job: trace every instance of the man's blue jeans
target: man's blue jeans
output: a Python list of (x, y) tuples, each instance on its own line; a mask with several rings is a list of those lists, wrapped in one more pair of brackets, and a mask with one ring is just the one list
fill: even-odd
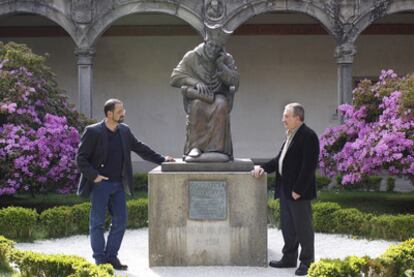
[[(90, 228), (90, 236), (93, 253), (93, 257), (97, 264), (105, 263), (116, 258), (124, 235), (127, 224), (127, 212), (125, 194), (122, 182), (103, 181), (102, 182), (95, 184), (92, 190), (91, 195)], [(106, 246), (104, 237), (105, 225), (105, 217), (107, 209), (111, 216), (111, 226)]]

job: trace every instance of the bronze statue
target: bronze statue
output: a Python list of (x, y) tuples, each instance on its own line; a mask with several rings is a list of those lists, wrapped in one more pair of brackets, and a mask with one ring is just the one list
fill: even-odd
[(171, 85), (180, 88), (183, 95), (184, 103), (184, 107), (187, 114), (186, 131), (186, 140), (184, 152), (184, 160), (188, 162), (207, 162), (228, 161), (233, 159), (233, 152), (230, 125), (230, 113), (232, 109), (234, 95), (238, 88), (239, 82), (239, 74), (233, 58), (224, 48), (224, 42), (226, 35), (221, 29), (209, 29), (205, 41), (192, 50), (186, 53), (181, 61), (173, 71), (171, 78)]

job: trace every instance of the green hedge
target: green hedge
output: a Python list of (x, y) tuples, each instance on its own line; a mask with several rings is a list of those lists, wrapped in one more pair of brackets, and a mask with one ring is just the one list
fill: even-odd
[(320, 190), (327, 189), (329, 185), (331, 182), (331, 178), (317, 174), (316, 177), (316, 185), (318, 190)]
[(133, 190), (136, 191), (143, 191), (147, 192), (148, 190), (148, 174), (146, 173), (135, 173), (133, 176)]
[(316, 203), (312, 204), (313, 212), (313, 222), (315, 230), (319, 232), (329, 233), (333, 231), (335, 227), (334, 224), (334, 219), (333, 214), (337, 211), (341, 210), (341, 206), (340, 205), (336, 203), (326, 202), (319, 202), (321, 203)]
[[(316, 177), (316, 185), (318, 190), (321, 190), (328, 189), (329, 184), (332, 182), (331, 178), (317, 174)], [(276, 178), (274, 173), (267, 175), (267, 179), (268, 191), (270, 191), (274, 190), (274, 189)]]
[[(48, 237), (60, 237), (78, 234), (87, 234), (89, 231), (89, 221), (90, 203), (85, 203), (69, 207), (64, 206), (45, 210), (40, 216), (40, 226), (48, 233)], [(127, 201), (128, 219), (127, 227), (132, 229), (143, 227), (148, 225), (148, 199), (135, 199)], [(107, 214), (106, 225), (109, 226), (110, 222), (110, 218)]]
[[(377, 216), (369, 213), (365, 213), (353, 208), (343, 209), (338, 203), (324, 202), (317, 202), (312, 204), (313, 212), (313, 222), (315, 231), (326, 233), (336, 233), (382, 239), (403, 241), (414, 237), (414, 215), (410, 214), (400, 215), (383, 215)], [(270, 223), (275, 226), (279, 227), (280, 215), (279, 200), (270, 200), (268, 206)]]
[(382, 181), (382, 177), (378, 176), (363, 176), (362, 180), (358, 183), (354, 184), (345, 184), (347, 185), (342, 184), (342, 176), (338, 175), (336, 178), (337, 185), (337, 189), (341, 190), (356, 191), (363, 191), (361, 190), (370, 191), (380, 191), (380, 186)]
[(269, 200), (268, 203), (268, 221), (271, 226), (274, 226), (280, 228), (280, 202), (277, 200)]
[(0, 236), (0, 273), (5, 272), (11, 272), (13, 271), (10, 265), (10, 257), (14, 244), (14, 242), (5, 238), (4, 236)]
[[(0, 234), (10, 239), (21, 241), (34, 240), (33, 231), (36, 229), (38, 233), (42, 234), (42, 238), (54, 238), (68, 236), (78, 234), (88, 234), (89, 230), (89, 223), (90, 203), (84, 203), (72, 206), (62, 206), (48, 209), (44, 211), (39, 215), (34, 210), (25, 208), (18, 208), (12, 207), (0, 209)], [(148, 199), (135, 199), (127, 201), (128, 215), (128, 228), (140, 228), (148, 225)], [(110, 218), (108, 214), (107, 219), (107, 226), (109, 226)]]
[(13, 250), (11, 256), (11, 261), (16, 264), (22, 276), (34, 276), (73, 277), (85, 276), (96, 277), (108, 277), (114, 275), (114, 271), (111, 265), (107, 264), (101, 265), (96, 265), (89, 262), (83, 258), (75, 256), (52, 254), (46, 254), (36, 253), (29, 251)]
[(10, 264), (11, 262), (15, 264), (23, 277), (41, 277), (45, 276), (62, 277), (105, 277), (114, 276), (114, 271), (112, 266), (108, 264), (102, 265), (96, 265), (89, 262), (83, 258), (75, 256), (61, 255), (56, 255), (36, 253), (30, 251), (14, 250), (14, 242), (5, 238), (0, 235), (0, 273), (13, 272), (13, 270)]
[(368, 230), (370, 237), (387, 239), (388, 240), (397, 240), (402, 241), (414, 237), (414, 215), (410, 214), (404, 215), (382, 215), (370, 218), (370, 227)]
[(38, 219), (38, 215), (34, 209), (30, 209), (18, 207), (9, 207), (0, 209), (0, 234), (10, 239), (18, 239), (24, 241), (29, 241), (33, 239), (33, 233)]
[(379, 277), (413, 276), (414, 262), (414, 239), (410, 239), (399, 245), (395, 245), (388, 248), (384, 254), (375, 259), (368, 257), (361, 257), (363, 258), (352, 256), (348, 257), (343, 260), (337, 259), (323, 259), (318, 262), (312, 264), (309, 270), (309, 277), (362, 277), (364, 276)]
[[(382, 215), (378, 216), (368, 213), (364, 213), (352, 208), (348, 209), (343, 209), (338, 203), (324, 202), (317, 202), (312, 204), (313, 208), (314, 227), (316, 232), (333, 233), (338, 233), (391, 240), (397, 240), (402, 241), (414, 237), (414, 215), (410, 214), (400, 215)], [(87, 234), (89, 231), (89, 219), (90, 203), (84, 203), (68, 207), (70, 206), (64, 206), (47, 209), (39, 215), (33, 210), (24, 208), (12, 207), (0, 209), (0, 234), (10, 239), (22, 241), (33, 240), (34, 238), (33, 233), (35, 229), (40, 233), (44, 234), (43, 238), (68, 236), (78, 234)], [(148, 225), (148, 199), (135, 199), (127, 201), (128, 215), (127, 228), (140, 228)], [(268, 215), (269, 223), (274, 226), (279, 227), (280, 217), (280, 209), (278, 200), (269, 200), (268, 205)], [(107, 222), (110, 222), (108, 215)]]
[(352, 277), (361, 276), (360, 272), (361, 272), (366, 265), (367, 261), (365, 257), (361, 258), (353, 256), (344, 259), (343, 261), (339, 259), (323, 259), (316, 263), (312, 264), (309, 270), (309, 276), (328, 277), (337, 277), (341, 276)]
[(364, 235), (363, 227), (369, 220), (367, 214), (361, 212), (357, 209), (353, 208), (347, 209), (342, 209), (335, 211), (332, 215), (332, 224), (334, 228), (333, 232), (337, 233), (355, 235)]
[(46, 233), (48, 237), (59, 237), (68, 236), (76, 234), (87, 234), (89, 231), (89, 219), (90, 203), (85, 203), (72, 206), (62, 206), (49, 209), (42, 212), (39, 217), (40, 220), (39, 225)]
[(46, 210), (40, 214), (40, 222), (41, 226), (47, 230), (49, 237), (54, 237), (67, 236), (73, 234), (72, 229), (76, 228), (71, 224), (75, 223), (73, 219), (72, 212), (72, 208), (67, 206), (61, 206), (53, 208)]
[(130, 229), (144, 227), (148, 225), (148, 200), (146, 199), (139, 199), (135, 200), (131, 200), (127, 202), (128, 214), (128, 223), (127, 228), (132, 228)]

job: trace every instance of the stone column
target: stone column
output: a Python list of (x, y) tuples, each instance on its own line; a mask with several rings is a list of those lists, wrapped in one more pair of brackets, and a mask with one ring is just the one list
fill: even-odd
[(352, 102), (352, 66), (354, 57), (356, 53), (356, 49), (353, 43), (344, 43), (337, 46), (335, 52), (335, 57), (337, 62), (338, 68), (337, 72), (338, 80), (338, 105), (346, 103), (351, 104)]
[(78, 103), (78, 110), (86, 116), (92, 119), (92, 108), (93, 86), (93, 60), (95, 53), (94, 48), (77, 48), (75, 51), (75, 55), (77, 56), (78, 72), (78, 88), (79, 92)]

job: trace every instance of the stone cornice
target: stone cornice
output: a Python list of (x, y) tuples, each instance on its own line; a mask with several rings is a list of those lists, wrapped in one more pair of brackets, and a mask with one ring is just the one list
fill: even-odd
[(339, 45), (351, 43), (370, 25), (379, 19), (389, 14), (405, 11), (414, 10), (414, 1), (400, 0), (243, 0), (205, 0), (201, 1), (185, 0), (30, 0), (24, 0), (14, 1), (0, 0), (0, 15), (9, 15), (19, 13), (29, 13), (41, 15), (57, 23), (70, 34), (77, 46), (85, 48), (93, 46), (98, 38), (120, 18), (133, 13), (146, 13), (151, 12), (167, 14), (178, 17), (185, 21), (201, 35), (205, 35), (205, 26), (221, 26), (228, 31), (237, 31), (238, 27), (254, 16), (270, 12), (296, 12), (305, 14), (317, 20), (329, 34), (333, 36)]

